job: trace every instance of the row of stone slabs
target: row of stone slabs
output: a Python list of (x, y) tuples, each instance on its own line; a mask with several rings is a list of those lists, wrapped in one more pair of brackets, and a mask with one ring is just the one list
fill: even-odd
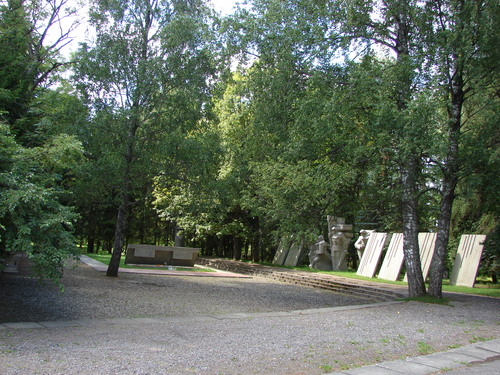
[[(462, 235), (459, 245), (450, 279), (450, 284), (470, 287), (474, 287), (475, 279), (481, 258), (484, 242), (487, 236), (483, 235)], [(400, 274), (404, 259), (403, 248), (403, 237), (402, 233), (393, 233), (386, 254), (378, 274), (378, 278), (388, 280), (396, 281)], [(374, 232), (370, 236), (365, 249), (364, 253), (357, 271), (358, 275), (374, 278), (376, 271), (385, 245), (389, 236), (385, 233), (378, 233)], [(434, 250), (436, 238), (436, 233), (419, 233), (419, 243), (423, 277), (426, 278), (428, 274)]]

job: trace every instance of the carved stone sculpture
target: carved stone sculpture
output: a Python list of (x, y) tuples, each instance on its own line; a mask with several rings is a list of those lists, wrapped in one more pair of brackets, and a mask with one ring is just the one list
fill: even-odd
[(348, 247), (353, 236), (352, 229), (352, 225), (345, 224), (345, 218), (337, 217), (328, 216), (329, 230), (331, 248), (332, 268), (333, 271), (347, 271), (347, 263), (346, 259)]
[(357, 253), (359, 260), (361, 260), (368, 241), (368, 239), (373, 230), (366, 230), (362, 229), (361, 231), (360, 229), (360, 235), (354, 245), (357, 251)]
[(324, 238), (321, 234), (318, 238), (318, 242), (311, 246), (309, 256), (310, 263), (310, 267), (320, 270), (327, 271), (332, 270), (332, 260), (330, 255), (328, 252), (328, 243), (324, 239)]

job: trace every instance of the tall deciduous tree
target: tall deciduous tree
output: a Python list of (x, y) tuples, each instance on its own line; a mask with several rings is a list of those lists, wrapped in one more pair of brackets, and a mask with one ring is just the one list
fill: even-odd
[(112, 257), (107, 272), (107, 276), (117, 276), (120, 258), (126, 238), (127, 216), (133, 200), (133, 194), (137, 180), (152, 181), (160, 148), (177, 147), (168, 138), (169, 134), (184, 134), (200, 120), (206, 100), (212, 69), (211, 53), (207, 43), (207, 11), (202, 1), (187, 2), (150, 0), (144, 1), (129, 1), (112, 0), (95, 2), (91, 10), (91, 19), (97, 31), (95, 46), (84, 45), (79, 54), (80, 63), (77, 77), (95, 111), (108, 111), (111, 121), (117, 124), (117, 137), (122, 146), (120, 151), (118, 191), (119, 197), (118, 210)]
[[(67, 206), (66, 181), (81, 155), (80, 144), (72, 137), (61, 133), (62, 124), (58, 116), (64, 115), (62, 108), (55, 109), (47, 104), (52, 100), (62, 98), (57, 91), (48, 88), (57, 78), (57, 72), (63, 64), (58, 52), (69, 40), (70, 27), (66, 30), (59, 21), (74, 11), (66, 9), (67, 0), (39, 1), (28, 1), (10, 0), (0, 2), (0, 135), (2, 146), (0, 173), (0, 250), (11, 252), (24, 251), (34, 262), (39, 276), (50, 278), (57, 282), (61, 276), (64, 259), (75, 251), (71, 230), (72, 224), (77, 215)], [(49, 42), (49, 32), (54, 38)]]
[[(486, 127), (488, 120), (483, 118), (482, 123), (475, 123), (473, 118), (477, 111), (487, 111), (495, 100), (494, 95), (488, 98), (492, 87), (498, 87), (498, 61), (500, 57), (498, 52), (499, 36), (497, 29), (499, 20), (499, 3), (494, 1), (443, 0), (428, 2), (427, 6), (433, 17), (433, 33), (428, 36), (428, 44), (435, 46), (435, 56), (433, 56), (439, 76), (438, 89), (442, 93), (447, 115), (443, 123), (442, 132), (447, 135), (443, 143), (443, 155), (436, 161), (442, 173), (440, 184), (441, 202), (437, 225), (437, 240), (430, 270), (429, 294), (438, 297), (442, 297), (442, 282), (450, 233), (453, 203), (456, 195), (455, 191), (468, 161), (461, 150), (464, 144), (464, 132), (472, 126)], [(470, 107), (468, 111), (465, 103), (475, 96), (483, 96), (487, 100), (479, 103), (484, 108)]]

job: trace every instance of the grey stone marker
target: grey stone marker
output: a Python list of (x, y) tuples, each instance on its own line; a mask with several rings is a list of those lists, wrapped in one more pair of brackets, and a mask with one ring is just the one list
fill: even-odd
[(393, 233), (389, 246), (382, 265), (378, 275), (378, 278), (387, 280), (396, 281), (400, 274), (404, 259), (403, 246), (403, 233)]
[(370, 236), (367, 243), (364, 253), (357, 271), (358, 275), (364, 276), (372, 278), (376, 274), (377, 266), (379, 261), (385, 244), (387, 239), (387, 233), (381, 233), (373, 232)]
[(481, 257), (486, 237), (485, 235), (462, 235), (457, 253), (456, 255), (452, 272), (450, 279), (450, 284), (470, 287), (474, 287), (475, 280)]
[(161, 264), (165, 264), (177, 266), (194, 266), (198, 253), (200, 249), (198, 248), (162, 246), (139, 244), (129, 244), (126, 251), (125, 264), (149, 264), (154, 265)]
[(426, 279), (429, 271), (432, 258), (434, 253), (434, 249), (437, 235), (437, 233), (419, 233), (418, 237), (421, 257), (422, 271), (424, 279)]
[(296, 267), (301, 258), (303, 248), (303, 244), (300, 242), (296, 242), (292, 243), (288, 252), (284, 265), (287, 266)]
[[(429, 233), (419, 233), (418, 237), (420, 252), (420, 256), (422, 271), (423, 276), (424, 280), (426, 279), (429, 271), (432, 258), (434, 251), (435, 244), (437, 233)], [(406, 274), (403, 281), (407, 281), (407, 276)]]
[(279, 244), (278, 249), (276, 253), (272, 262), (273, 264), (278, 265), (284, 265), (286, 259), (289, 251), (290, 246), (288, 241), (284, 239), (282, 239)]

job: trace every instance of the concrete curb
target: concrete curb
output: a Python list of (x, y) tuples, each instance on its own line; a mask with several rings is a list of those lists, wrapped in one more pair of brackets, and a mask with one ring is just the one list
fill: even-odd
[[(454, 373), (453, 369), (457, 369), (492, 361), (500, 361), (500, 338), (490, 341), (471, 344), (445, 352), (437, 353), (425, 356), (411, 357), (404, 360), (385, 362), (377, 364), (328, 374), (329, 375), (388, 375), (395, 374), (426, 375), (440, 373), (444, 372), (450, 374)], [(499, 371), (494, 373), (500, 373), (500, 362), (498, 362), (492, 365)], [(486, 375), (490, 372), (481, 372)]]

